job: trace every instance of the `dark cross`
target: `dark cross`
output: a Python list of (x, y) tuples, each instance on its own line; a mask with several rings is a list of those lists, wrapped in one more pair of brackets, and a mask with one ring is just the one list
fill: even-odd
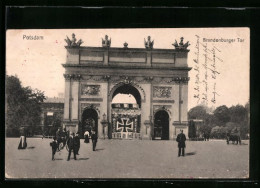
[(120, 120), (124, 123), (122, 124), (123, 123), (118, 123), (118, 128), (123, 128), (123, 132), (126, 132), (126, 127), (131, 128), (132, 123), (128, 124), (127, 123), (128, 119), (121, 118), (123, 119)]

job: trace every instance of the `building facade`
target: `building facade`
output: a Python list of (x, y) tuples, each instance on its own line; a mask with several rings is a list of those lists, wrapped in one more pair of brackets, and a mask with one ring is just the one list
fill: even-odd
[[(75, 35), (72, 35), (72, 39), (65, 39), (67, 43), (65, 47), (67, 51), (66, 63), (62, 65), (65, 69), (65, 90), (64, 117), (63, 122), (67, 129), (73, 132), (78, 132), (82, 135), (84, 131), (89, 129), (97, 131), (99, 137), (104, 138), (137, 139), (161, 139), (165, 140), (174, 139), (182, 128), (186, 134), (188, 134), (187, 108), (188, 100), (188, 71), (192, 69), (187, 65), (188, 49), (189, 43), (183, 43), (183, 37), (179, 43), (175, 42), (173, 45), (175, 49), (154, 49), (150, 36), (145, 43), (144, 48), (128, 48), (125, 42), (122, 48), (115, 48), (110, 47), (111, 41), (106, 35), (102, 42), (102, 47), (81, 47), (82, 40), (76, 42)], [(120, 103), (112, 104), (112, 100), (118, 94), (128, 94), (133, 96), (136, 100), (136, 104), (132, 104)]]
[(51, 136), (55, 135), (57, 129), (61, 127), (62, 127), (63, 118), (64, 114), (63, 115), (64, 109), (64, 98), (60, 98), (63, 96), (59, 96), (59, 97), (50, 98), (46, 98), (46, 99), (41, 105), (42, 112), (41, 117), (41, 123), (40, 125), (42, 130), (41, 135), (43, 131), (45, 136)]

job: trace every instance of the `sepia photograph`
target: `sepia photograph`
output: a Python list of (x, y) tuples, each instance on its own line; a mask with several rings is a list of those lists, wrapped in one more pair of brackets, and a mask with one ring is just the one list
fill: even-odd
[(5, 179), (73, 179), (77, 178), (90, 179), (104, 179), (108, 178), (119, 179), (127, 178), (142, 179), (146, 178), (165, 179), (249, 179), (250, 111), (250, 27), (217, 27), (215, 28), (177, 28), (73, 29), (7, 29), (6, 34), (5, 120)]

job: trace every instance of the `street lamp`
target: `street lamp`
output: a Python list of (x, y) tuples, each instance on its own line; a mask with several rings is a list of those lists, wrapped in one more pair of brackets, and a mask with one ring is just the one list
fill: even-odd
[(106, 135), (107, 137), (106, 127), (108, 124), (107, 117), (105, 113), (103, 115), (103, 121), (102, 119), (101, 123), (103, 126), (103, 137), (105, 140)]
[(106, 121), (106, 114), (104, 112), (103, 117), (103, 121)]

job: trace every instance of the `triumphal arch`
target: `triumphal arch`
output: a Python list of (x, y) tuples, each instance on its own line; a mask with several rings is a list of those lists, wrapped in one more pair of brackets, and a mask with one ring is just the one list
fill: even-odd
[[(66, 63), (62, 66), (66, 69), (64, 74), (65, 82), (64, 126), (71, 131), (75, 132), (79, 132), (81, 137), (86, 130), (93, 130), (97, 131), (99, 138), (122, 139), (154, 139), (173, 140), (182, 128), (187, 136), (188, 130), (187, 115), (188, 93), (188, 71), (192, 69), (187, 64), (188, 51), (189, 42), (184, 43), (182, 38), (173, 44), (173, 49), (156, 49), (152, 47), (154, 43), (149, 35), (144, 44), (144, 48), (129, 48), (126, 42), (120, 47), (111, 47), (111, 39), (106, 35), (101, 42), (101, 47), (93, 47), (81, 46), (82, 40), (77, 41), (74, 33), (71, 39), (67, 36), (66, 43), (67, 56)], [(132, 95), (135, 99), (137, 103), (112, 103), (113, 98), (118, 94), (125, 94)]]

